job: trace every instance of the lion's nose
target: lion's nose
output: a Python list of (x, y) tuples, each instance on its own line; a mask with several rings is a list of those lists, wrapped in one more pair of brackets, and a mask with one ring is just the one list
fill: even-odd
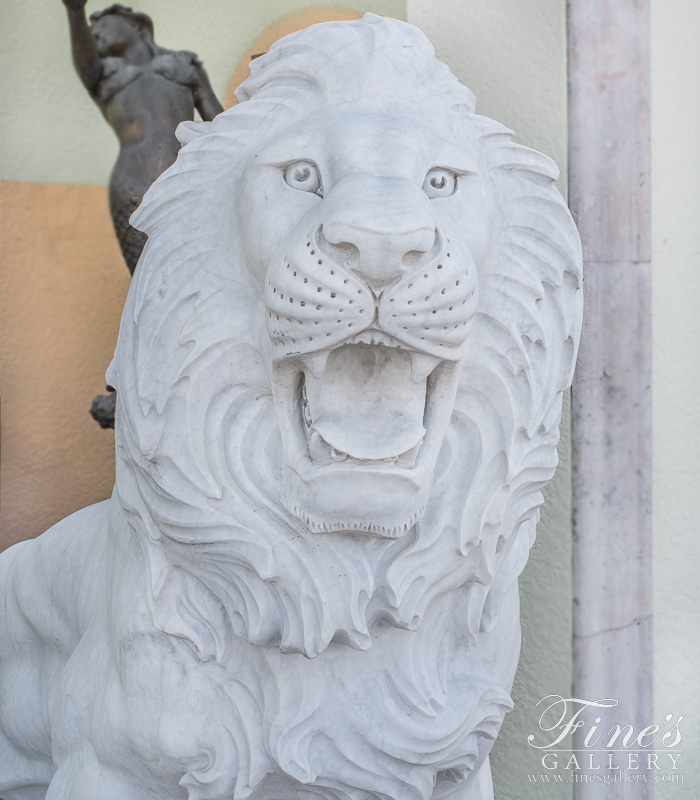
[(435, 223), (427, 208), (427, 199), (419, 188), (408, 182), (401, 181), (398, 187), (374, 186), (375, 192), (366, 192), (354, 202), (346, 197), (346, 202), (332, 203), (323, 221), (320, 236), (322, 248), (331, 256), (350, 267), (371, 286), (380, 288), (394, 280), (408, 269), (414, 270), (433, 248), (437, 238)]

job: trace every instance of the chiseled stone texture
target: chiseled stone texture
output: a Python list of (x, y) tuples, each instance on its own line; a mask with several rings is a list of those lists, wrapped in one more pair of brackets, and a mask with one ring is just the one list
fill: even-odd
[(128, 297), (110, 381), (118, 391), (116, 488), (111, 500), (70, 516), (38, 539), (9, 549), (0, 562), (5, 601), (0, 614), (0, 791), (6, 800), (57, 798), (235, 800), (487, 799), (493, 796), (488, 755), (506, 711), (520, 644), (517, 579), (533, 541), (544, 487), (554, 473), (563, 393), (570, 385), (581, 325), (581, 245), (566, 206), (554, 186), (558, 170), (547, 157), (513, 143), (510, 130), (474, 113), (474, 98), (436, 58), (426, 38), (413, 26), (369, 15), (361, 21), (323, 24), (286, 37), (253, 64), (236, 106), (210, 123), (181, 125), (182, 153), (149, 192), (132, 222), (150, 236)]

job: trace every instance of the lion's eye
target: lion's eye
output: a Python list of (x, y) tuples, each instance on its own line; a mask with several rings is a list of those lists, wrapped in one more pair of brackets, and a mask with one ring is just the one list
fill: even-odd
[(312, 162), (306, 161), (298, 161), (288, 166), (284, 172), (284, 179), (289, 186), (295, 189), (302, 191), (321, 194), (321, 182), (318, 168)]
[(422, 187), (427, 196), (432, 199), (451, 196), (455, 191), (457, 184), (456, 175), (448, 170), (440, 168), (434, 168), (429, 170), (426, 176)]

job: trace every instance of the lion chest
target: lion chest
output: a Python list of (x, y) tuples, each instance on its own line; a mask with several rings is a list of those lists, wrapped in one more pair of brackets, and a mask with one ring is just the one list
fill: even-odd
[[(277, 797), (280, 790), (294, 794), (301, 787), (336, 785), (341, 774), (346, 791), (360, 790), (397, 798), (430, 798), (436, 775), (456, 764), (469, 764), (474, 747), (467, 734), (476, 716), (481, 717), (485, 683), (467, 674), (457, 649), (448, 652), (450, 636), (444, 629), (437, 641), (430, 641), (435, 630), (414, 633), (386, 627), (375, 633), (373, 648), (360, 652), (335, 643), (314, 660), (237, 640), (227, 663), (200, 662), (188, 644), (158, 632), (124, 644), (121, 674), (122, 697), (105, 697), (107, 707), (121, 710), (113, 722), (135, 746), (130, 752), (159, 754), (158, 761), (145, 757), (136, 769), (151, 781), (197, 789), (196, 798), (206, 800), (254, 797), (258, 800)], [(140, 660), (133, 651), (135, 645), (144, 653)]]
[[(232, 669), (230, 681), (221, 687), (228, 698), (228, 719), (219, 718), (219, 737), (207, 780), (223, 779), (227, 759), (230, 771), (237, 770), (236, 791), (244, 798), (249, 788), (256, 800), (277, 800), (282, 789), (288, 797), (308, 797), (297, 793), (304, 786), (311, 796), (326, 797), (321, 787), (343, 788), (338, 797), (356, 797), (358, 792), (367, 792), (367, 797), (431, 799), (436, 781), (450, 769), (465, 778), (477, 756), (477, 741), (471, 730), (487, 718), (498, 718), (499, 724), (506, 709), (507, 693), (493, 687), (486, 675), (479, 676), (468, 670), (464, 650), (451, 630), (436, 624), (414, 633), (386, 626), (374, 632), (372, 648), (364, 652), (335, 643), (313, 660), (297, 654), (283, 654), (274, 648), (256, 648), (257, 671), (242, 680), (242, 672)], [(252, 760), (261, 750), (267, 754), (267, 763)], [(266, 771), (277, 776), (267, 792)], [(249, 754), (242, 760), (240, 742), (244, 741)]]

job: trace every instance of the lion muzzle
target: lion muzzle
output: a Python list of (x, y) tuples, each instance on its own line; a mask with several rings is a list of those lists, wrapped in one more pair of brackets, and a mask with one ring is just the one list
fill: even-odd
[[(353, 176), (343, 181), (329, 194), (317, 238), (322, 252), (337, 263), (343, 263), (367, 285), (377, 292), (430, 259), (431, 253), (440, 247), (438, 232), (425, 195), (412, 181), (396, 178), (369, 178), (365, 176)], [(353, 197), (361, 198), (360, 202), (348, 202)]]
[(394, 538), (411, 528), (424, 512), (431, 489), (432, 476), (454, 401), (462, 346), (475, 313), (478, 296), (477, 270), (470, 253), (454, 244), (434, 219), (425, 196), (409, 181), (355, 177), (338, 185), (320, 204), (311, 224), (294, 232), (268, 270), (265, 291), (268, 331), (273, 351), (273, 393), (285, 451), (283, 502), (313, 531), (352, 531)]

